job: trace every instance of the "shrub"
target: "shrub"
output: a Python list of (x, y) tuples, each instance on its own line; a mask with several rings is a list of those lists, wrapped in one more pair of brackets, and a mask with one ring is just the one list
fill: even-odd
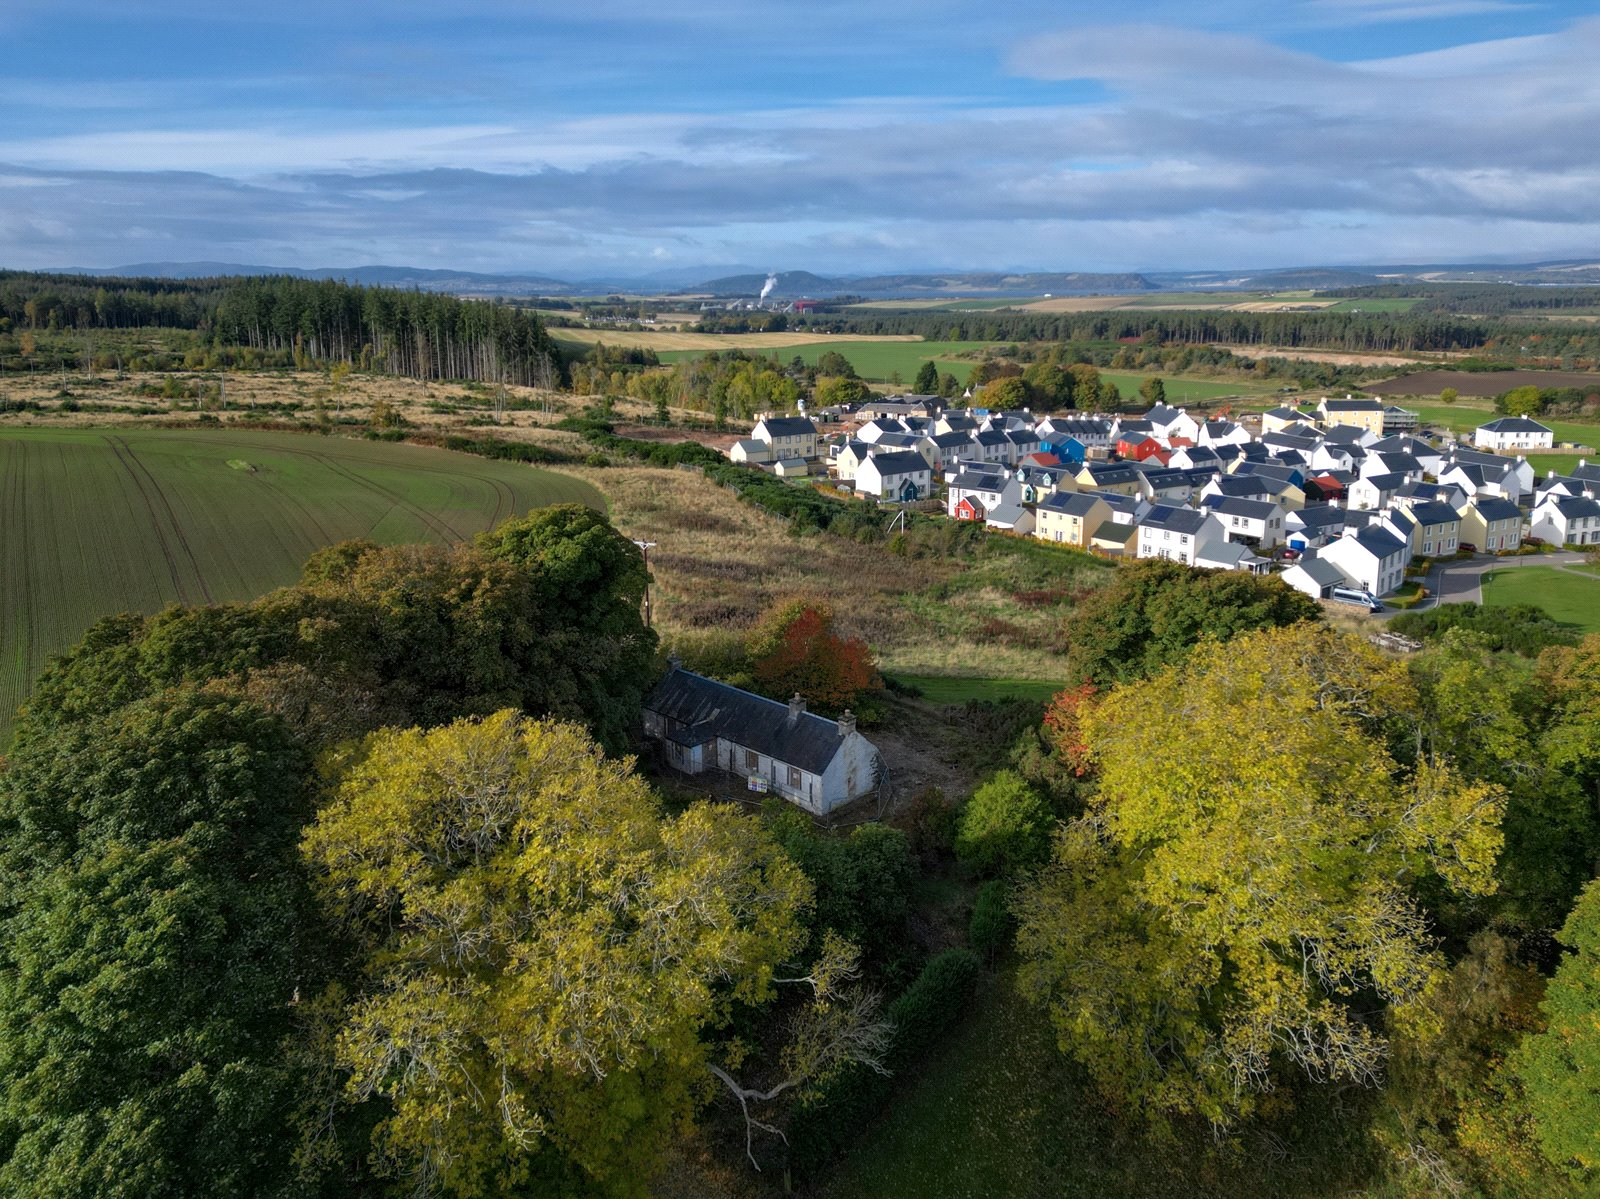
[(1043, 860), (1048, 850), (1048, 835), (1051, 817), (1047, 806), (1037, 793), (1014, 771), (1007, 769), (997, 772), (975, 792), (962, 814), (956, 840), (956, 852), (962, 861), (982, 873), (1003, 875)]
[(969, 939), (976, 950), (991, 955), (1009, 948), (1014, 933), (1015, 923), (1008, 906), (1009, 897), (1006, 882), (996, 879), (985, 883), (978, 891), (969, 924)]

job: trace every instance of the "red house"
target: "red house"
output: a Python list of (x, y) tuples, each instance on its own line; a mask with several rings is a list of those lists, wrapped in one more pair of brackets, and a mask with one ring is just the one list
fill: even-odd
[(971, 497), (964, 497), (955, 507), (952, 514), (956, 520), (973, 521), (982, 521), (986, 519), (986, 513), (981, 503)]
[(1116, 443), (1116, 452), (1123, 459), (1134, 461), (1147, 461), (1153, 459), (1164, 466), (1168, 464), (1171, 455), (1169, 451), (1153, 438), (1143, 434), (1127, 434)]

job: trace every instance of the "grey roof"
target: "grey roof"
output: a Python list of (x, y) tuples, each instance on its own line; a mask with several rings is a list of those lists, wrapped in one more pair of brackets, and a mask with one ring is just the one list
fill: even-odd
[(1553, 433), (1550, 428), (1526, 417), (1502, 417), (1478, 427), (1479, 431), (1485, 430), (1497, 433)]
[(1197, 534), (1206, 524), (1209, 515), (1192, 508), (1163, 505), (1155, 505), (1145, 517), (1141, 523), (1143, 527), (1165, 530), (1187, 534)]
[(1154, 425), (1150, 420), (1129, 418), (1120, 421), (1117, 426), (1118, 436), (1130, 433), (1150, 434), (1154, 432)]
[(953, 430), (947, 433), (932, 435), (929, 439), (938, 449), (952, 449), (970, 446), (972, 442), (971, 437), (965, 432), (958, 430)]
[(666, 675), (644, 701), (644, 707), (683, 728), (694, 729), (693, 737), (707, 739), (705, 732), (814, 774), (822, 774), (837, 754), (843, 740), (836, 722), (806, 711), (791, 719), (789, 705), (677, 668)]
[(1120, 523), (1108, 519), (1096, 527), (1091, 534), (1091, 540), (1109, 541), (1118, 544), (1124, 545), (1136, 535), (1137, 525)]
[(805, 467), (807, 463), (806, 459), (798, 457), (790, 457), (779, 460), (776, 465), (787, 470), (792, 470), (796, 468)]
[(888, 453), (875, 453), (870, 456), (869, 460), (881, 476), (901, 475), (926, 471), (930, 469), (926, 460), (918, 453), (910, 451), (892, 451)]
[(1010, 525), (1014, 525), (1028, 515), (1028, 511), (1018, 504), (1012, 503), (1000, 503), (989, 510), (986, 518), (989, 523)]
[(1323, 440), (1337, 444), (1346, 445), (1358, 442), (1368, 434), (1367, 430), (1361, 427), (1335, 424), (1325, 430), (1323, 434)]
[(1387, 530), (1376, 526), (1367, 526), (1352, 534), (1352, 539), (1381, 560), (1402, 552), (1405, 548), (1405, 542)]
[(1265, 413), (1264, 416), (1285, 420), (1297, 420), (1308, 421), (1312, 419), (1310, 414), (1297, 409), (1280, 406)]
[(1003, 490), (1009, 480), (1007, 476), (996, 472), (964, 471), (949, 481), (948, 487), (952, 489), (966, 490), (995, 491)]
[(1296, 565), (1308, 575), (1320, 586), (1325, 587), (1342, 585), (1345, 581), (1343, 573), (1332, 563), (1316, 557), (1315, 552), (1308, 550)]
[(1394, 491), (1403, 486), (1409, 480), (1407, 475), (1395, 473), (1380, 474), (1364, 476), (1362, 481), (1367, 482), (1382, 491)]
[(913, 449), (922, 443), (922, 437), (918, 435), (909, 433), (883, 433), (873, 445), (878, 449)]
[(1240, 427), (1235, 423), (1227, 420), (1208, 420), (1201, 427), (1202, 432), (1211, 436), (1221, 436), (1229, 434)]
[(1295, 514), (1302, 528), (1312, 531), (1321, 531), (1334, 526), (1343, 526), (1346, 521), (1347, 513), (1344, 509), (1327, 504), (1306, 506)]
[(1422, 466), (1415, 457), (1408, 453), (1383, 452), (1379, 451), (1376, 455), (1378, 461), (1391, 473), (1418, 474), (1422, 473)]
[(1097, 503), (1105, 503), (1105, 499), (1097, 494), (1077, 492), (1055, 492), (1038, 503), (1038, 509), (1051, 511), (1081, 517), (1088, 515)]
[(991, 428), (982, 430), (972, 434), (972, 440), (978, 445), (1003, 445), (1010, 444), (1009, 437), (1000, 430)]
[(1554, 506), (1565, 519), (1569, 520), (1587, 517), (1600, 516), (1600, 502), (1585, 496), (1558, 497), (1541, 502), (1540, 507)]
[(1226, 496), (1249, 498), (1273, 493), (1270, 479), (1247, 472), (1215, 479), (1209, 486), (1216, 488), (1215, 494)]
[(1137, 482), (1140, 477), (1139, 472), (1126, 463), (1092, 463), (1086, 469), (1096, 487), (1112, 486)]
[(1510, 501), (1499, 497), (1483, 497), (1470, 502), (1484, 521), (1497, 521), (1515, 518), (1519, 520), (1522, 514), (1520, 507)]
[(1424, 526), (1429, 526), (1454, 523), (1461, 519), (1453, 507), (1436, 499), (1422, 502), (1411, 504), (1408, 509), (1414, 520)]
[(1029, 428), (1021, 430), (1009, 430), (1004, 434), (1008, 441), (1018, 445), (1037, 444), (1041, 441), (1039, 436)]
[(1581, 461), (1571, 472), (1570, 477), (1590, 482), (1600, 481), (1600, 464), (1593, 464)]
[(803, 417), (770, 417), (762, 421), (768, 431), (775, 436), (791, 436), (817, 433), (813, 421)]
[(1205, 499), (1205, 506), (1212, 511), (1224, 515), (1242, 517), (1248, 519), (1265, 521), (1278, 514), (1280, 509), (1275, 503), (1259, 500), (1228, 496), (1210, 496)]
[(1324, 400), (1320, 406), (1325, 412), (1381, 412), (1383, 408), (1381, 401), (1370, 399), (1345, 399), (1333, 400)]

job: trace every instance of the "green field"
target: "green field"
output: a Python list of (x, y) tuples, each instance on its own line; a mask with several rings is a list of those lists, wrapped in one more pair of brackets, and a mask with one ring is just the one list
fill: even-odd
[(1152, 374), (1162, 379), (1167, 403), (1176, 407), (1189, 402), (1204, 402), (1223, 397), (1242, 396), (1259, 396), (1276, 392), (1279, 385), (1269, 382), (1244, 381), (1208, 378), (1186, 378), (1160, 374), (1156, 372), (1137, 373), (1101, 370), (1101, 378), (1112, 382), (1119, 388), (1125, 401), (1137, 399), (1142, 383)]
[(1541, 608), (1556, 620), (1571, 624), (1589, 633), (1600, 633), (1600, 578), (1552, 567), (1528, 567), (1489, 572), (1483, 579), (1483, 597), (1486, 606), (1506, 606), (1528, 604)]
[(940, 704), (963, 704), (971, 700), (991, 702), (1013, 698), (1047, 703), (1066, 683), (1035, 680), (924, 675), (895, 675), (897, 681), (915, 687), (928, 702)]
[[(888, 383), (897, 371), (902, 383), (909, 387), (923, 361), (933, 360), (941, 371), (950, 371), (964, 382), (975, 362), (957, 358), (962, 353), (980, 350), (993, 343), (916, 341), (888, 342), (832, 342), (803, 343), (760, 351), (787, 363), (797, 356), (811, 366), (826, 352), (835, 351), (844, 356), (864, 380)], [(660, 361), (671, 362), (701, 357), (705, 350), (659, 351)]]
[(1337, 312), (1395, 313), (1410, 311), (1419, 302), (1419, 298), (1374, 298), (1342, 300), (1328, 307), (1324, 311)]
[(95, 618), (121, 611), (153, 612), (172, 602), (196, 604), (251, 598), (296, 580), (303, 562), (317, 547), (360, 536), (386, 543), (458, 541), (529, 508), (564, 500), (602, 506), (597, 492), (579, 480), (514, 464), (421, 447), (282, 433), (237, 431), (39, 429), (0, 431), (0, 589), (0, 745), (8, 735), (11, 714), (47, 661), (72, 645)]

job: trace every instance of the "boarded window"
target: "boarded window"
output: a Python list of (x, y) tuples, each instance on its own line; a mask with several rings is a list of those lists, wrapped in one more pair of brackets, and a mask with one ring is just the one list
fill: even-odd
[(753, 750), (745, 750), (745, 762), (746, 768), (753, 771), (759, 769), (760, 761), (760, 756), (758, 752)]
[(797, 768), (790, 766), (788, 769), (788, 784), (791, 788), (798, 789), (802, 786), (802, 772)]

